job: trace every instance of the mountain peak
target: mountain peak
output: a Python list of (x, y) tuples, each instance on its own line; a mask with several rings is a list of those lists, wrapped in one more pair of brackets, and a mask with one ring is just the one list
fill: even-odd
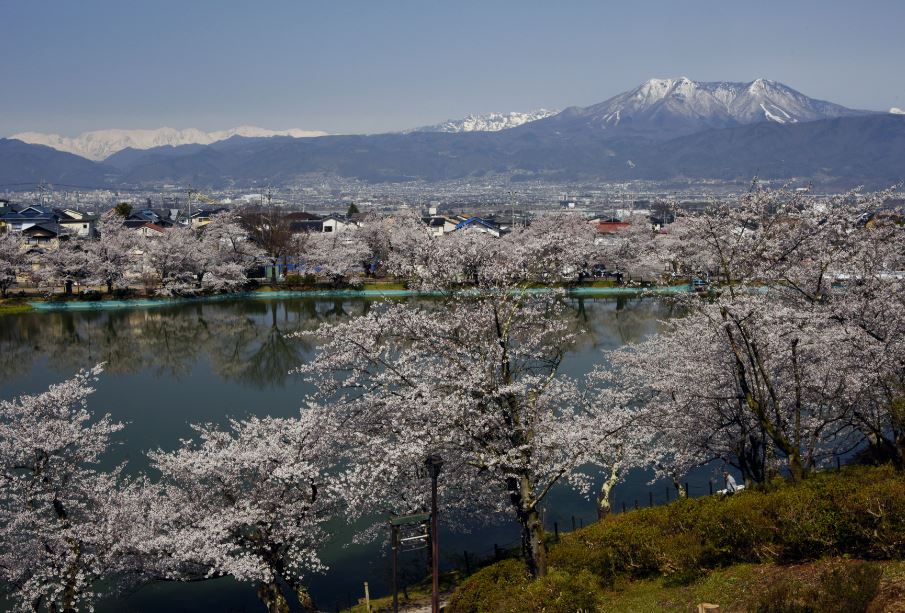
[(444, 132), (451, 133), (480, 131), (487, 132), (494, 132), (509, 129), (554, 115), (559, 111), (544, 109), (540, 109), (524, 113), (520, 112), (498, 113), (494, 112), (482, 115), (469, 114), (465, 118), (457, 120), (451, 119), (439, 124), (417, 128), (410, 132)]
[(865, 113), (811, 98), (779, 82), (761, 77), (747, 83), (724, 81), (712, 82), (696, 81), (683, 76), (676, 78), (651, 78), (636, 88), (601, 103), (572, 113), (583, 125), (619, 133), (644, 134), (648, 137), (663, 138), (690, 133), (704, 129), (729, 127), (766, 121), (782, 124), (861, 114)]

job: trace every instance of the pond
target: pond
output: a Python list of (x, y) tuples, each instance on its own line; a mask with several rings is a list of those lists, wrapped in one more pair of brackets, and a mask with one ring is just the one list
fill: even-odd
[[(311, 386), (290, 371), (314, 353), (316, 340), (292, 334), (299, 331), (311, 331), (324, 322), (340, 321), (367, 311), (375, 302), (345, 297), (295, 297), (201, 302), (157, 308), (42, 312), (0, 316), (0, 398), (9, 399), (24, 393), (36, 393), (84, 368), (102, 362), (106, 368), (89, 403), (95, 414), (107, 413), (127, 424), (107, 458), (109, 465), (125, 460), (133, 472), (147, 467), (146, 450), (177, 448), (179, 439), (192, 436), (191, 423), (208, 422), (225, 424), (228, 418), (255, 415), (290, 416), (296, 414)], [(601, 360), (601, 351), (652, 335), (673, 312), (667, 301), (622, 296), (615, 298), (572, 298), (570, 315), (586, 332), (564, 361), (563, 370), (576, 376), (585, 373)], [(345, 606), (363, 596), (363, 582), (368, 580), (372, 595), (386, 595), (390, 565), (383, 542), (353, 546), (351, 528), (337, 525), (332, 542), (322, 552), (330, 571), (308, 578), (313, 597), (325, 611)], [(156, 584), (100, 604), (98, 611), (261, 611), (253, 588), (227, 579), (191, 584)], [(440, 534), (445, 565), (461, 564), (466, 550), (472, 559), (492, 554), (495, 543), (505, 548), (517, 543), (518, 533), (514, 524), (476, 528), (468, 534)], [(595, 505), (563, 486), (551, 494), (546, 507), (545, 523), (552, 531), (554, 523), (563, 531), (593, 520)], [(614, 493), (615, 508), (649, 503), (652, 493), (658, 503), (667, 497), (665, 485), (648, 486), (649, 475), (632, 474)], [(406, 563), (413, 577), (425, 568), (423, 552), (409, 554)], [(693, 474), (692, 494), (707, 493), (707, 474)]]

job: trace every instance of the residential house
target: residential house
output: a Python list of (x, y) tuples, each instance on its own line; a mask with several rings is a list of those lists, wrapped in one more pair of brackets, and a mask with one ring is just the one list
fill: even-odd
[(304, 233), (319, 233), (323, 232), (323, 218), (314, 214), (306, 212), (292, 212), (285, 217), (289, 220), (290, 228), (290, 232), (294, 235)]
[(501, 226), (497, 224), (479, 217), (471, 217), (456, 224), (453, 231), (457, 231), (480, 232), (489, 234), (497, 238), (506, 232)]
[(146, 238), (155, 238), (164, 234), (167, 229), (161, 225), (149, 222), (145, 222), (137, 226), (133, 226), (126, 222), (126, 227), (132, 227), (137, 234)]
[(455, 230), (458, 223), (465, 220), (465, 218), (459, 218), (441, 215), (435, 213), (427, 216), (423, 216), (422, 220), (428, 227), (432, 236), (442, 236)]
[(193, 212), (189, 221), (192, 228), (200, 228), (210, 223), (212, 216), (228, 211), (228, 207), (218, 207), (214, 208), (199, 209)]
[(595, 239), (595, 244), (600, 245), (615, 245), (617, 241), (616, 234), (625, 231), (631, 226), (630, 222), (621, 220), (617, 218), (596, 218), (590, 222), (595, 228), (597, 235)]
[(96, 228), (97, 216), (71, 209), (54, 210), (57, 223), (68, 234), (81, 238), (94, 238), (96, 235)]
[(626, 229), (630, 226), (630, 222), (623, 221), (615, 219), (598, 221), (595, 225), (597, 233), (602, 235), (615, 233)]
[(25, 229), (20, 231), (24, 244), (54, 249), (58, 248), (60, 242), (69, 239), (69, 233), (57, 223), (50, 221), (28, 225)]
[(171, 227), (177, 223), (185, 220), (179, 220), (179, 211), (174, 209), (157, 209), (147, 208), (132, 212), (126, 219), (126, 225), (132, 227), (138, 227), (144, 223), (152, 223), (164, 227)]
[(359, 222), (340, 215), (331, 214), (323, 218), (322, 230), (324, 233), (335, 232), (340, 232), (348, 228), (361, 226)]
[(9, 228), (13, 232), (20, 232), (36, 224), (56, 223), (56, 218), (54, 213), (50, 208), (39, 205), (29, 205), (23, 206), (9, 205), (2, 217), (3, 221)]

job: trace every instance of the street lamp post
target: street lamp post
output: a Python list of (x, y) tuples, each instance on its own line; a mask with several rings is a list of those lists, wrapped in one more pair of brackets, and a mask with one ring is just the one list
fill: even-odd
[(392, 579), (393, 601), (393, 612), (398, 613), (399, 609), (398, 604), (398, 585), (397, 581), (398, 569), (398, 557), (399, 535), (399, 526), (391, 523), (391, 536), (392, 558)]
[(438, 509), (437, 488), (438, 478), (444, 462), (442, 458), (438, 455), (432, 454), (426, 459), (426, 463), (431, 479), (431, 530), (432, 562), (432, 613), (439, 613), (439, 551), (438, 528)]

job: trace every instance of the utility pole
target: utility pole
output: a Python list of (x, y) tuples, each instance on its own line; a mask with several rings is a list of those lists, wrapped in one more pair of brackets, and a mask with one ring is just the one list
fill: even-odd
[(509, 192), (511, 208), (511, 226), (512, 230), (514, 230), (516, 223), (515, 198), (518, 193), (510, 190)]
[(439, 551), (438, 528), (438, 505), (437, 488), (438, 478), (444, 462), (442, 458), (438, 455), (433, 454), (427, 457), (426, 463), (431, 477), (431, 538), (432, 560), (432, 613), (439, 613)]
[(194, 191), (190, 185), (187, 191), (187, 224), (191, 229), (192, 219), (192, 200)]

